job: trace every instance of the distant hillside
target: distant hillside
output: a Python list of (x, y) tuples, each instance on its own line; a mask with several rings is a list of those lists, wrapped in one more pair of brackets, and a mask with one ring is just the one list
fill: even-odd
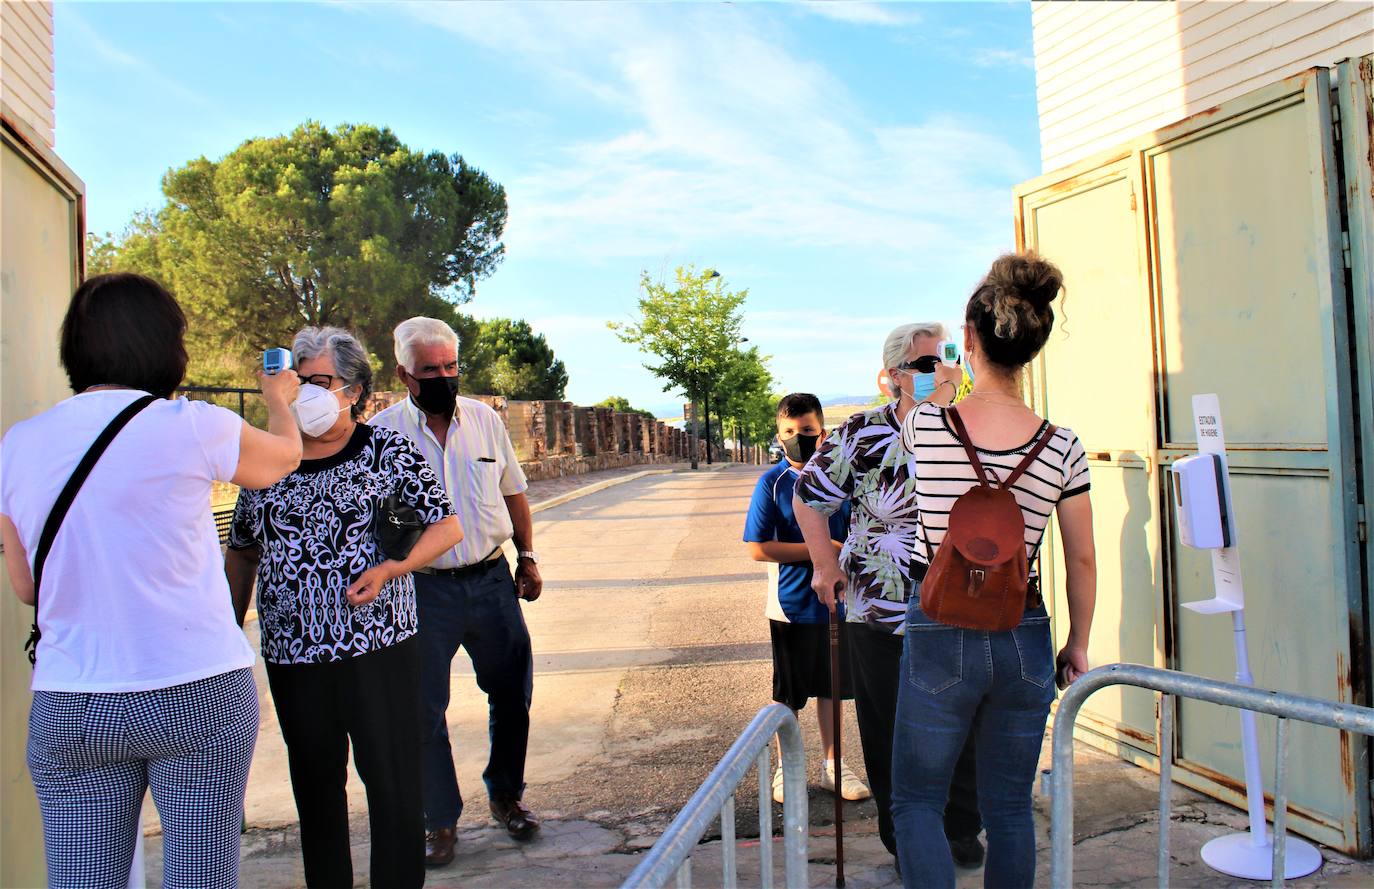
[(866, 401), (859, 403), (840, 403), (824, 402), (826, 426), (832, 428), (848, 419), (852, 415), (867, 409), (871, 406), (871, 401)]
[(877, 395), (872, 394), (867, 395), (850, 395), (827, 397), (821, 399), (822, 405), (827, 407), (834, 406), (859, 405), (869, 405)]

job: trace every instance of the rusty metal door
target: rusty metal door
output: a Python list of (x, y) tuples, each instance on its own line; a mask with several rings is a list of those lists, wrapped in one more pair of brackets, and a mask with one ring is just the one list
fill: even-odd
[[(1129, 152), (1094, 169), (1027, 192), (1020, 202), (1024, 239), (1059, 264), (1069, 285), (1052, 338), (1033, 373), (1037, 407), (1047, 417), (1074, 430), (1083, 441), (1089, 457), (1099, 570), (1098, 605), (1089, 652), (1093, 664), (1124, 661), (1163, 666), (1159, 595), (1158, 462), (1155, 452), (1154, 367), (1145, 240), (1143, 236), (1139, 158)], [(1096, 732), (1098, 742), (1131, 759), (1156, 754), (1155, 694), (1123, 686), (1102, 691), (1084, 708), (1079, 724)], [(1047, 589), (1055, 590), (1054, 632), (1060, 646), (1068, 633), (1062, 554), (1054, 524), (1047, 537), (1042, 563)]]
[[(1359, 407), (1368, 401), (1368, 300), (1353, 292), (1344, 261), (1346, 244), (1374, 233), (1344, 227), (1342, 152), (1333, 122), (1331, 73), (1317, 69), (1252, 93), (1072, 169), (1038, 179), (1018, 189), (1019, 239), (1063, 265), (1069, 286), (1063, 321), (1034, 375), (1035, 398), (1052, 419), (1077, 430), (1092, 458), (1100, 604), (1093, 634), (1093, 663), (1134, 660), (1227, 679), (1234, 673), (1230, 621), (1181, 610), (1178, 605), (1212, 595), (1207, 555), (1177, 545), (1164, 472), (1173, 461), (1196, 452), (1190, 404), (1193, 393), (1219, 392), (1232, 459), (1232, 486), (1245, 577), (1251, 660), (1258, 685), (1348, 702), (1367, 703), (1368, 554), (1359, 533), (1371, 434)], [(1365, 745), (1358, 739), (1309, 728), (1292, 734), (1292, 828), (1322, 842), (1351, 852), (1369, 850), (1368, 766)], [(1239, 731), (1235, 716), (1203, 704), (1183, 703), (1173, 755), (1176, 780), (1243, 806)], [(1093, 709), (1090, 740), (1148, 764), (1155, 760), (1152, 700), (1122, 697)], [(1051, 539), (1052, 585), (1063, 609), (1058, 548)], [(1262, 756), (1272, 763), (1272, 738), (1262, 730)]]

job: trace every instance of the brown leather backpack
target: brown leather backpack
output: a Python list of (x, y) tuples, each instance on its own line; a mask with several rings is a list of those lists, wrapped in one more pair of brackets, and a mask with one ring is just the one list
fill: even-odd
[(983, 466), (956, 408), (947, 410), (954, 432), (965, 450), (979, 482), (956, 500), (950, 512), (947, 530), (937, 552), (932, 555), (927, 528), (923, 534), (929, 566), (919, 592), (922, 611), (933, 620), (961, 628), (992, 631), (1008, 631), (1019, 625), (1029, 600), (1029, 564), (1026, 552), (1024, 516), (1010, 488), (1035, 460), (1057, 431), (1051, 424), (1005, 481), (997, 482), (996, 475)]

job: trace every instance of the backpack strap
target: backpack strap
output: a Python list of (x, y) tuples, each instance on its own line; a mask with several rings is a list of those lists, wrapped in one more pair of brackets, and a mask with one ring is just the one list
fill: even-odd
[[(965, 450), (980, 485), (991, 487), (987, 480), (989, 473), (982, 463), (973, 444), (957, 408), (950, 406), (947, 411), (955, 435)], [(991, 475), (992, 479), (996, 482), (996, 475)]]
[(1035, 461), (1057, 432), (1057, 427), (1047, 423), (1047, 428), (1027, 454), (1023, 461), (1019, 464), (1002, 484), (1003, 488), (1010, 488)]
[(24, 646), (31, 664), (36, 663), (36, 647), (41, 636), (38, 624), (38, 599), (45, 562), (59, 529), (79, 490), (102, 455), (116, 436), (133, 417), (159, 398), (153, 395), (144, 395), (131, 403), (114, 417), (96, 439), (77, 465), (56, 500), (42, 530), (34, 558), (33, 572), (34, 592), (34, 619), (30, 637)]

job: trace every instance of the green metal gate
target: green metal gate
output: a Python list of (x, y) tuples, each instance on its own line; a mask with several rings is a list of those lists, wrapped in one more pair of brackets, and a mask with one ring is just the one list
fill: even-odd
[[(1018, 243), (1041, 251), (1064, 268), (1069, 291), (1055, 336), (1032, 375), (1036, 406), (1080, 434), (1092, 463), (1100, 599), (1090, 655), (1095, 664), (1126, 660), (1228, 679), (1234, 672), (1230, 621), (1180, 609), (1178, 604), (1212, 596), (1209, 558), (1176, 544), (1166, 470), (1173, 461), (1196, 452), (1190, 401), (1195, 393), (1217, 392), (1224, 415), (1247, 596), (1251, 660), (1258, 685), (1345, 702), (1368, 704), (1369, 548), (1362, 509), (1370, 500), (1371, 434), (1370, 265), (1374, 235), (1369, 146), (1370, 58), (1284, 80), (1073, 167), (1028, 182), (1017, 190)], [(1349, 852), (1370, 852), (1368, 749), (1363, 738), (1293, 727), (1292, 827), (1316, 840)], [(1225, 800), (1244, 805), (1239, 729), (1233, 713), (1187, 700), (1181, 705), (1172, 759), (1177, 780)], [(1157, 698), (1143, 689), (1121, 688), (1100, 693), (1079, 719), (1081, 737), (1144, 765), (1158, 767)], [(1050, 535), (1046, 574), (1060, 614), (1065, 614), (1061, 549)]]

